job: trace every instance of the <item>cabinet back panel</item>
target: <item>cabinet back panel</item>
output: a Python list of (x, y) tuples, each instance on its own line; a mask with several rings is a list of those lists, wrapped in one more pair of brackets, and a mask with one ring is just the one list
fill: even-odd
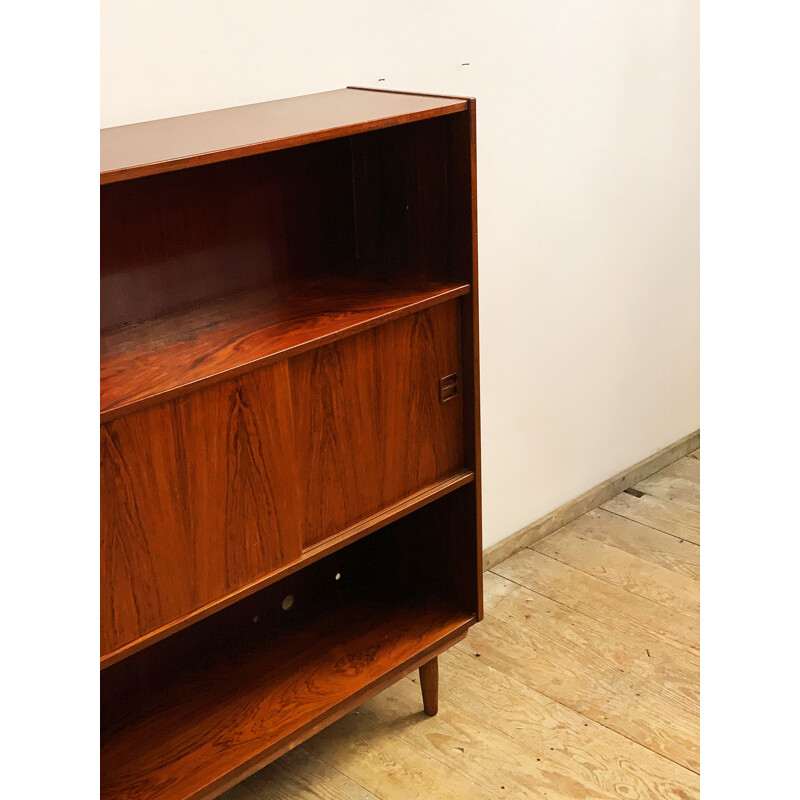
[(303, 147), (109, 185), (101, 187), (101, 331), (149, 319), (242, 291), (315, 274), (338, 274), (354, 258), (354, 230), (350, 148), (347, 140), (335, 140)]
[(105, 654), (240, 588), (298, 558), (304, 550), (424, 487), (455, 473), (464, 465), (462, 395), (440, 403), (439, 379), (461, 373), (459, 303), (457, 299), (160, 405), (115, 419), (101, 427), (101, 648)]

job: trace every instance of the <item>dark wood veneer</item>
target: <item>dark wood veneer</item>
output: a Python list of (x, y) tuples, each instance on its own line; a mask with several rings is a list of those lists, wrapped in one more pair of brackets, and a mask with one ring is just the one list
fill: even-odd
[(299, 558), (303, 551), (432, 484), (459, 473), (463, 467), (461, 399), (443, 404), (438, 399), (438, 378), (460, 369), (458, 306), (449, 302), (153, 407), (115, 419), (102, 427), (101, 501), (102, 505), (101, 561), (105, 578), (101, 592), (101, 641), (104, 654), (115, 650), (207, 603), (222, 598)]
[(101, 336), (101, 418), (103, 422), (172, 397), (309, 350), (470, 292), (469, 284), (446, 284), (424, 279), (399, 285), (354, 278), (327, 277), (285, 282), (272, 288), (243, 293), (192, 308), (187, 311), (114, 330)]
[(321, 93), (105, 129), (101, 133), (101, 184), (232, 159), (350, 135), (462, 111), (467, 108), (467, 100), (428, 95), (392, 94), (349, 88)]
[(482, 617), (475, 145), (475, 102), (467, 99), (353, 88), (107, 130), (101, 133), (101, 793), (104, 798), (179, 800), (212, 798), (408, 672), (419, 667), (426, 713), (438, 710), (438, 656)]
[(199, 661), (202, 668), (190, 671), (159, 691), (138, 695), (127, 716), (115, 717), (113, 711), (104, 721), (102, 798), (160, 797), (166, 800), (215, 796), (232, 774), (237, 781), (272, 758), (289, 735), (298, 744), (323, 723), (331, 722), (414, 668), (420, 658), (426, 661), (444, 639), (449, 645), (460, 638), (474, 618), (436, 598), (421, 598), (413, 602), (395, 600), (390, 602), (355, 601), (334, 609), (299, 631), (285, 633), (278, 639), (253, 637)]

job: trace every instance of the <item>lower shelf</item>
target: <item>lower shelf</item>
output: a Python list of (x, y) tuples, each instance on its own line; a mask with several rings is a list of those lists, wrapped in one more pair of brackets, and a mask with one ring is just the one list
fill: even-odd
[(125, 712), (104, 712), (101, 754), (101, 798), (156, 798), (164, 800), (209, 799), (343, 714), (461, 636), (476, 618), (433, 596), (408, 600), (349, 599), (329, 614), (310, 619), (307, 624), (261, 636), (251, 635), (231, 647), (225, 647), (156, 691), (127, 703)]

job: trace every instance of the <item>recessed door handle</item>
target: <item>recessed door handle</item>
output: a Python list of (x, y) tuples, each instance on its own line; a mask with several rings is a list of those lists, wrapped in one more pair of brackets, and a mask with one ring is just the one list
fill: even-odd
[(439, 382), (439, 389), (440, 403), (444, 403), (449, 400), (457, 396), (459, 391), (458, 378), (458, 374), (451, 374), (441, 378)]

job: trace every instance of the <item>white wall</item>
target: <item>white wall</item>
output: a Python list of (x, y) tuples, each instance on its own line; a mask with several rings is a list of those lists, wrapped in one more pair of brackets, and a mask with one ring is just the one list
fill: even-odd
[(492, 3), (469, 0), (350, 0), (284, 3), (249, 0), (102, 0), (101, 122), (112, 126), (354, 85), (468, 95), (478, 98), (478, 162), (484, 496), (484, 544), (489, 546), (619, 471), (699, 427), (699, 81), (698, 0), (510, 0)]

